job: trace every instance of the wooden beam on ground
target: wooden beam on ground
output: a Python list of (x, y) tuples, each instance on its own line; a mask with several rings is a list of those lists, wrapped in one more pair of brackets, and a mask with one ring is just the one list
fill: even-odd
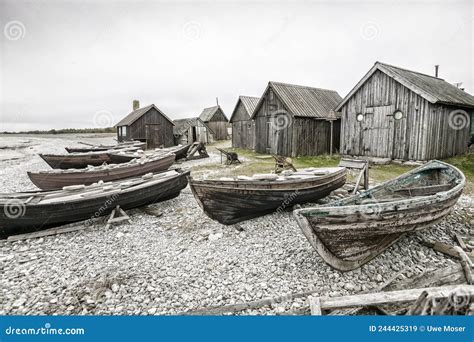
[(371, 293), (365, 294), (328, 298), (330, 297), (320, 297), (321, 310), (360, 306), (403, 303), (414, 301), (425, 291), (434, 298), (445, 298), (455, 291), (462, 289), (464, 295), (474, 297), (474, 285), (450, 285), (450, 286), (427, 288), (404, 290), (388, 292)]
[(320, 297), (309, 296), (308, 299), (310, 305), (311, 315), (321, 316), (322, 314), (320, 299)]
[(71, 232), (83, 230), (89, 227), (85, 225), (80, 225), (82, 226), (64, 227), (58, 227), (50, 229), (35, 232), (31, 233), (9, 236), (7, 239), (8, 242), (12, 242), (17, 241), (29, 239), (42, 237), (54, 235)]

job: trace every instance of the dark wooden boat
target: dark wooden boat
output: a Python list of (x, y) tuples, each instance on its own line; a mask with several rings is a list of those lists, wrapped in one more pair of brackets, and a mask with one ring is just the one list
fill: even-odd
[(141, 142), (137, 141), (129, 141), (131, 142), (126, 142), (120, 143), (116, 145), (87, 145), (83, 147), (65, 147), (66, 151), (69, 153), (77, 153), (94, 152), (112, 150), (117, 149), (121, 149), (125, 147), (137, 147), (137, 149), (142, 149), (146, 148), (146, 143)]
[[(79, 169), (84, 168), (90, 165), (93, 166), (97, 166), (101, 165), (105, 163), (118, 163), (118, 161), (113, 161), (109, 156), (110, 149), (105, 151), (88, 152), (78, 153), (72, 153), (60, 155), (48, 154), (38, 154), (51, 168), (56, 169)], [(138, 147), (127, 147), (118, 151), (130, 152), (138, 150)]]
[(107, 182), (112, 181), (140, 176), (149, 173), (153, 173), (166, 170), (174, 163), (175, 159), (174, 154), (159, 154), (139, 159), (135, 159), (129, 162), (120, 164), (112, 164), (90, 167), (83, 169), (58, 170), (58, 169), (36, 172), (28, 172), (29, 179), (39, 188), (43, 190), (49, 190), (60, 189), (66, 186), (80, 184), (89, 185), (101, 181)]
[(236, 180), (196, 180), (190, 177), (189, 180), (190, 186), (195, 198), (205, 213), (211, 218), (223, 224), (228, 225), (260, 216), (273, 212), (281, 208), (281, 210), (288, 208), (292, 205), (300, 203), (313, 202), (326, 196), (332, 191), (344, 185), (346, 178), (346, 172), (345, 168), (336, 167), (336, 168), (300, 170), (286, 177), (278, 177), (278, 179), (253, 179), (242, 177)]
[(438, 161), (432, 161), (392, 180), (356, 195), (323, 206), (295, 210), (294, 215), (302, 231), (313, 247), (328, 264), (341, 271), (348, 271), (359, 267), (379, 254), (406, 233), (428, 227), (443, 219), (451, 210), (461, 195), (465, 182), (465, 178), (462, 172), (451, 165)]
[(123, 209), (130, 209), (170, 199), (178, 196), (181, 190), (187, 186), (187, 176), (190, 172), (178, 169), (154, 174), (148, 174), (139, 178), (129, 179), (123, 182), (115, 182), (99, 184), (95, 184), (88, 186), (73, 186), (63, 190), (0, 194), (0, 238), (5, 238), (11, 235), (36, 231), (59, 225), (85, 220), (109, 214), (118, 205)]
[(109, 157), (113, 163), (121, 163), (128, 162), (133, 159), (138, 158), (152, 154), (160, 153), (167, 154), (171, 153), (175, 154), (175, 161), (186, 157), (189, 149), (191, 145), (189, 144), (187, 145), (182, 145), (165, 148), (160, 149), (158, 148), (152, 151), (139, 151), (141, 150), (131, 152), (129, 151), (109, 151)]

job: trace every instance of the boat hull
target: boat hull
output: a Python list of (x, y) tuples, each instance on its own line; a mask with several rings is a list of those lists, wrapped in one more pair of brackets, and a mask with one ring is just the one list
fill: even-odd
[[(190, 145), (186, 145), (182, 146), (178, 146), (162, 149), (162, 151), (156, 150), (152, 153), (158, 153), (162, 152), (163, 154), (167, 153), (171, 153), (175, 154), (175, 159), (176, 161), (180, 159), (185, 158), (190, 147)], [(112, 163), (125, 163), (137, 158), (141, 158), (133, 153), (125, 153), (111, 152), (109, 151), (108, 155)]]
[[(109, 214), (117, 205), (126, 210), (170, 199), (178, 196), (181, 190), (187, 186), (187, 176), (190, 171), (181, 171), (180, 173), (162, 182), (148, 186), (139, 186), (130, 191), (124, 192), (120, 191), (102, 196), (98, 196), (93, 198), (86, 198), (73, 202), (69, 202), (49, 204), (41, 204), (35, 205), (28, 202), (22, 209), (22, 215), (6, 216), (11, 208), (7, 208), (8, 203), (0, 205), (0, 238), (5, 238), (12, 235), (37, 231), (60, 225), (81, 221)], [(30, 194), (47, 194), (48, 192), (33, 192)]]
[(311, 180), (275, 183), (263, 182), (234, 182), (230, 184), (217, 181), (195, 181), (190, 176), (189, 183), (195, 198), (205, 213), (211, 218), (225, 225), (230, 225), (257, 217), (276, 211), (280, 211), (291, 207), (292, 205), (316, 201), (327, 196), (332, 191), (344, 185), (346, 178), (345, 168), (329, 176)]
[(49, 172), (28, 172), (29, 179), (39, 188), (43, 190), (51, 190), (60, 189), (66, 186), (80, 184), (89, 185), (101, 181), (106, 182), (135, 177), (144, 175), (148, 173), (153, 173), (166, 170), (174, 163), (175, 157), (171, 154), (160, 159), (148, 162), (142, 164), (138, 163), (130, 165), (120, 165), (112, 168), (88, 171), (84, 170), (80, 170), (73, 172), (59, 172), (55, 171)]
[[(450, 212), (462, 193), (464, 182), (463, 175), (460, 182), (449, 190), (426, 196), (416, 196), (405, 199), (390, 201), (380, 201), (368, 200), (357, 205), (351, 204), (351, 198), (319, 207), (294, 210), (294, 215), (304, 234), (312, 246), (329, 265), (341, 271), (349, 271), (357, 268), (374, 258), (407, 233), (426, 228), (442, 220)], [(355, 198), (363, 198), (367, 194), (385, 186), (381, 185), (354, 197)], [(397, 184), (392, 180), (388, 185), (393, 187)], [(404, 177), (399, 177), (400, 182), (404, 181)]]
[(99, 166), (105, 163), (113, 163), (106, 150), (103, 152), (96, 152), (80, 154), (74, 155), (75, 154), (65, 155), (50, 155), (40, 154), (40, 156), (51, 168), (56, 169), (78, 169), (85, 168), (89, 165), (94, 166)]

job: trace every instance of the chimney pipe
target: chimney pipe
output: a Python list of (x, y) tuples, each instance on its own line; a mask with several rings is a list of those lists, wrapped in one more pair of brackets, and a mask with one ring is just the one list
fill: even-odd
[(439, 65), (435, 65), (435, 77), (438, 78)]
[(216, 97), (216, 101), (218, 107), (219, 106), (218, 97)]
[(140, 108), (139, 100), (133, 100), (133, 109), (134, 111)]

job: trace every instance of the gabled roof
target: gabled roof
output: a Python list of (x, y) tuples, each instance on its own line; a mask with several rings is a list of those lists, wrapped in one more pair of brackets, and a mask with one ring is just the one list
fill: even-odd
[(432, 103), (439, 103), (443, 104), (465, 106), (470, 107), (474, 107), (474, 97), (468, 93), (451, 84), (443, 79), (398, 67), (380, 62), (376, 62), (366, 75), (362, 78), (337, 107), (336, 109), (338, 112), (341, 108), (368, 79), (378, 70), (384, 73), (423, 98)]
[(239, 96), (239, 98), (235, 106), (231, 116), (229, 122), (232, 122), (234, 116), (238, 107), (240, 101), (249, 115), (249, 119), (251, 117), (260, 99), (260, 98), (256, 97), (244, 96)]
[(215, 113), (220, 109), (221, 109), (221, 111), (227, 122), (228, 120), (223, 111), (219, 105), (211, 107), (207, 108), (204, 108), (202, 112), (199, 116), (199, 117), (203, 122), (207, 122), (211, 120)]
[[(286, 107), (291, 114), (296, 117), (308, 117), (313, 118), (334, 120), (336, 117), (334, 111), (335, 108), (342, 98), (336, 91), (318, 88), (281, 83), (270, 81), (264, 93), (265, 94), (269, 88), (272, 88), (275, 94)], [(253, 118), (264, 101), (264, 96), (262, 96), (257, 105), (252, 115)]]
[(215, 134), (213, 130), (208, 126), (198, 117), (194, 117), (192, 118), (187, 118), (174, 120), (175, 127), (173, 127), (173, 134), (180, 135), (182, 135), (185, 131), (191, 127), (197, 126), (199, 121), (200, 122), (208, 129), (210, 133)]
[(146, 113), (153, 108), (159, 112), (162, 115), (170, 122), (174, 125), (173, 121), (159, 109), (153, 104), (150, 105), (145, 107), (143, 107), (133, 111), (126, 116), (115, 125), (116, 126), (128, 126), (132, 124)]

